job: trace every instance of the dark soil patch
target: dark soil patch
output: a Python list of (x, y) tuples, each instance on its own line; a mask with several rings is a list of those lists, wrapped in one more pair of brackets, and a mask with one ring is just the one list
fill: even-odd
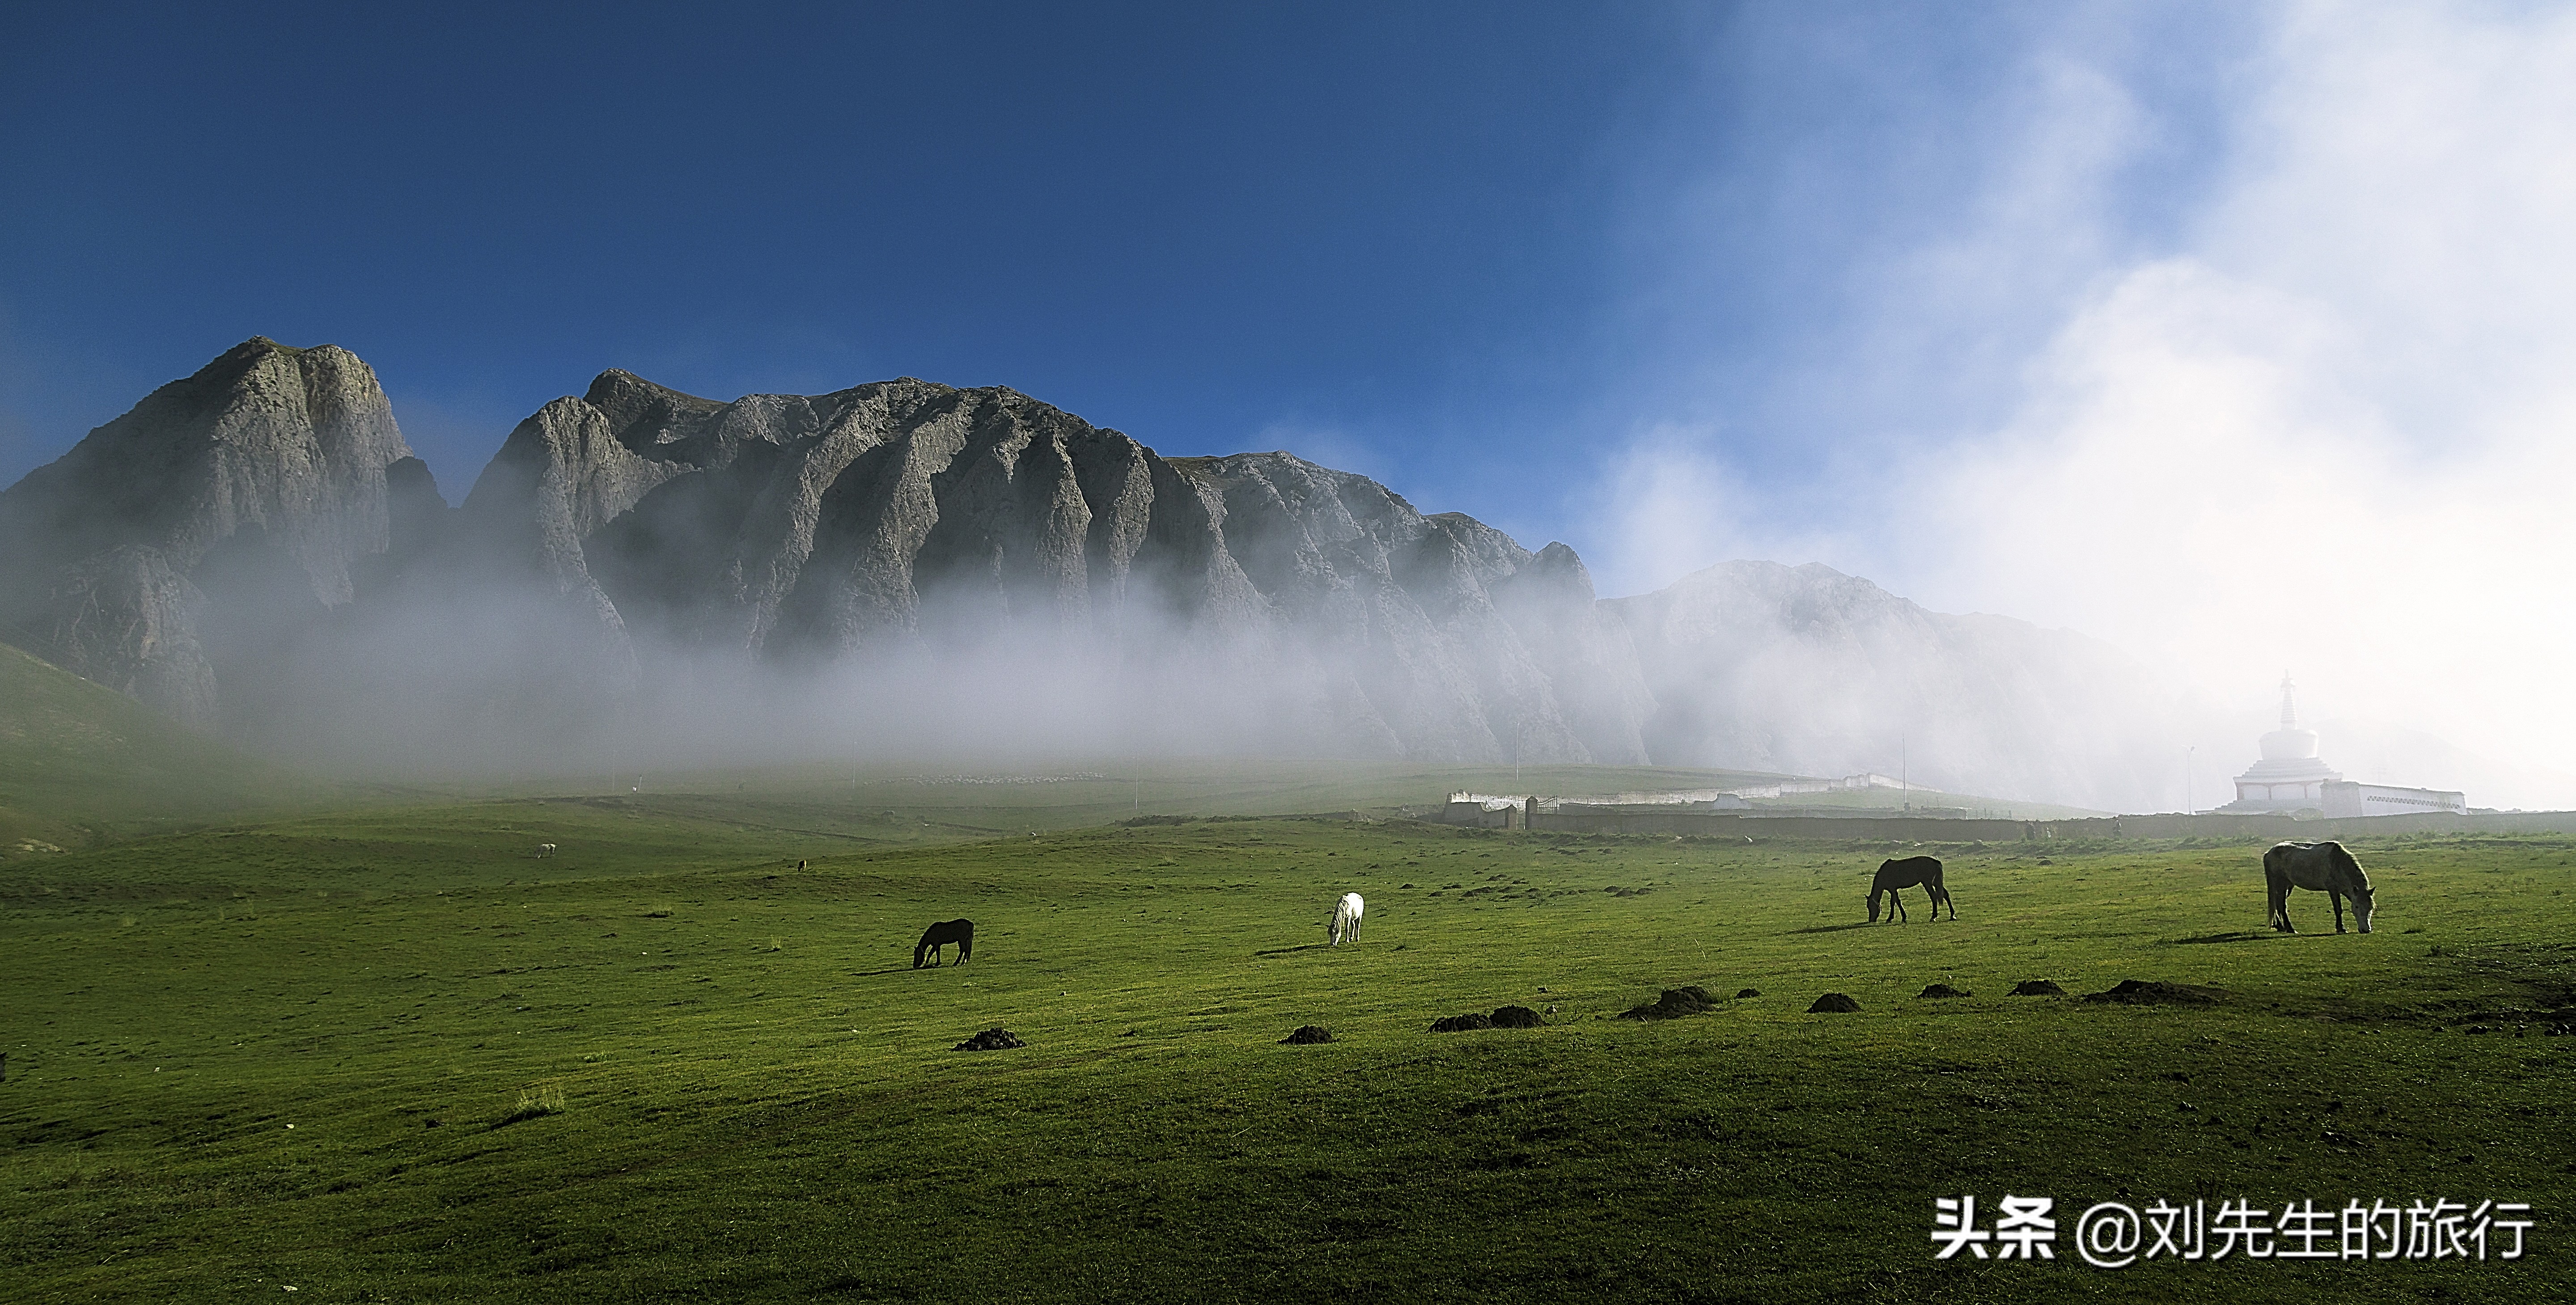
[(1697, 985), (1685, 985), (1678, 988), (1664, 990), (1655, 1002), (1640, 1004), (1620, 1014), (1620, 1019), (1653, 1020), (1668, 1019), (1701, 1013), (1711, 1009), (1715, 1003), (1705, 989)]
[(1484, 1014), (1471, 1012), (1466, 1014), (1438, 1019), (1431, 1024), (1429, 1031), (1438, 1032), (1473, 1031), (1493, 1028), (1494, 1024), (1491, 1018)]
[(1820, 996), (1808, 1009), (1808, 1013), (1854, 1013), (1861, 1009), (1857, 1001), (1845, 994), (1829, 992)]
[(2050, 980), (2040, 979), (2021, 982), (2014, 987), (2011, 994), (2017, 996), (2062, 996), (2067, 995), (2064, 989), (2058, 984)]
[(1495, 1010), (1490, 1017), (1492, 1026), (1498, 1028), (1533, 1028), (1542, 1026), (1544, 1021), (1540, 1014), (1528, 1007), (1516, 1005), (1506, 1005)]
[(1754, 998), (1762, 995), (1759, 989), (1748, 987), (1740, 990), (1736, 995), (1736, 999)]
[(2131, 979), (2122, 981), (2111, 990), (2085, 995), (2084, 1000), (2098, 1002), (2115, 1002), (2125, 1004), (2212, 1004), (2225, 999), (2228, 994), (2222, 989), (2157, 981), (2140, 981)]
[(1971, 996), (1972, 992), (1952, 987), (1945, 983), (1936, 983), (1926, 987), (1918, 996), (1927, 999), (1961, 998)]
[(1313, 1025), (1306, 1025), (1299, 1027), (1280, 1042), (1287, 1045), (1311, 1045), (1329, 1043), (1334, 1040), (1330, 1031), (1323, 1026)]
[(1009, 1031), (999, 1028), (994, 1028), (983, 1031), (956, 1045), (954, 1049), (961, 1051), (978, 1051), (1021, 1048), (1026, 1045)]

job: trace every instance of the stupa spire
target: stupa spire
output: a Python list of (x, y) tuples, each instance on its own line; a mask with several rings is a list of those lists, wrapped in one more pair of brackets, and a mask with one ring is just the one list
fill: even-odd
[(2283, 729), (2297, 729), (2296, 716), (2293, 695), (2293, 683), (2286, 668), (2281, 684), (2282, 704), (2280, 721)]

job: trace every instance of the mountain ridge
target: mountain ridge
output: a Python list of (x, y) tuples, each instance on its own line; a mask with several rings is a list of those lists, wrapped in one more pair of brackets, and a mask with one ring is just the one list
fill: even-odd
[(634, 739), (759, 679), (809, 709), (770, 706), (780, 738), (824, 739), (816, 701), (892, 741), (898, 716), (936, 737), (939, 711), (990, 714), (985, 733), (1102, 738), (1164, 746), (1203, 734), (1255, 750), (1442, 761), (1695, 764), (1826, 773), (1888, 768), (1890, 742), (1931, 782), (2094, 804), (2138, 777), (2130, 752), (2056, 723), (2085, 697), (2122, 699), (2108, 734), (2154, 733), (2137, 668), (2078, 635), (1944, 616), (1818, 564), (1720, 563), (1655, 593), (1602, 600), (1576, 551), (1555, 541), (1534, 552), (1463, 512), (1422, 513), (1392, 488), (1279, 451), (1177, 459), (1005, 386), (960, 389), (906, 376), (822, 394), (703, 399), (613, 367), (517, 424), (454, 508), (404, 442), (370, 368), (333, 345), (298, 351), (256, 337), (145, 400), (0, 496), (0, 544), (40, 564), (0, 593), (0, 632), (201, 726), (346, 749), (334, 731), (449, 738), (460, 758), (513, 731), (521, 751), (624, 732)]

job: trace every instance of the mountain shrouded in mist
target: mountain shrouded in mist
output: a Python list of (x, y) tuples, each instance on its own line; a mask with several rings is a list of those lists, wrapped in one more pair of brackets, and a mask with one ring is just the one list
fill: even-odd
[(1464, 514), (1424, 515), (1381, 484), (1280, 453), (1174, 459), (1020, 393), (899, 379), (818, 396), (758, 395), (719, 404), (612, 370), (522, 422), (454, 509), (404, 442), (373, 373), (350, 353), (252, 340), (160, 391), (0, 496), (0, 629), (10, 641), (188, 720), (255, 742), (393, 764), (458, 768), (737, 753), (1082, 755), (1243, 750), (1447, 761), (1650, 763), (1827, 773), (1907, 767), (1918, 783), (2108, 806), (2145, 787), (2135, 768), (2163, 752), (2161, 722), (2138, 670), (2104, 645), (2001, 618), (1942, 616), (1822, 567), (1730, 562), (1646, 596), (1601, 601), (1574, 550), (1556, 543), (1534, 553)]
[(122, 417), (94, 431), (64, 457), (31, 473), (0, 496), (0, 627), (10, 640), (194, 724), (217, 721), (221, 680), (256, 678), (254, 663), (274, 653), (252, 613), (345, 605), (354, 599), (353, 568), (387, 548), (387, 469), (411, 457), (371, 368), (335, 345), (300, 351), (257, 337), (223, 354), (193, 376), (161, 387)]

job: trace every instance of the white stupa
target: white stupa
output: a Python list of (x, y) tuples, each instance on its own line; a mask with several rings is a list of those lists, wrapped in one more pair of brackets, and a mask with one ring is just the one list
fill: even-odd
[(2225, 812), (2282, 812), (2322, 808), (2325, 804), (2325, 785), (2340, 781), (2342, 776), (2319, 758), (2318, 735), (2297, 725), (2292, 683), (2286, 670), (2282, 684), (2281, 728), (2263, 735), (2260, 740), (2261, 759), (2235, 779), (2237, 799), (2217, 810)]

